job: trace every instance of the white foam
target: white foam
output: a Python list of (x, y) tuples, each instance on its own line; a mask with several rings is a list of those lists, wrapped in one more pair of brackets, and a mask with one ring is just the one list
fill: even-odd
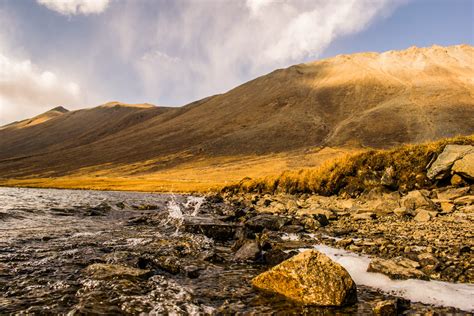
[(178, 220), (182, 220), (184, 218), (183, 213), (179, 204), (173, 199), (169, 201), (167, 205), (167, 209), (169, 213), (169, 218)]
[(346, 269), (357, 284), (372, 287), (386, 293), (402, 297), (414, 302), (419, 302), (433, 305), (454, 307), (467, 311), (474, 311), (474, 284), (460, 284), (437, 281), (427, 281), (411, 279), (407, 280), (392, 280), (388, 277), (382, 274), (369, 272), (366, 271), (370, 261), (369, 256), (359, 255), (343, 250), (330, 247), (323, 245), (318, 245), (314, 247), (319, 251), (327, 255), (333, 260), (340, 264)]
[(294, 233), (285, 233), (281, 235), (281, 239), (285, 241), (296, 241), (300, 240), (300, 236), (298, 234)]
[(204, 197), (194, 196), (188, 196), (185, 204), (185, 208), (192, 207), (193, 207), (193, 212), (189, 215), (194, 216), (198, 215), (200, 209), (205, 199)]

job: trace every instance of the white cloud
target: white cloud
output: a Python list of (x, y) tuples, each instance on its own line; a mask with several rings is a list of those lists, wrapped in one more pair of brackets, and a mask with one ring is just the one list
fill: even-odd
[(246, 4), (247, 6), (250, 10), (253, 15), (255, 15), (259, 13), (264, 7), (272, 3), (275, 0), (246, 0)]
[(86, 15), (93, 14), (97, 14), (101, 13), (106, 10), (109, 4), (110, 0), (36, 0), (39, 4), (43, 5), (49, 9), (57, 12), (64, 15), (73, 15), (82, 14)]
[(60, 105), (67, 107), (80, 103), (80, 88), (76, 83), (65, 80), (53, 72), (40, 70), (37, 66), (33, 65), (30, 60), (15, 60), (0, 53), (0, 126), (20, 118), (26, 118), (39, 113), (43, 112)]
[[(156, 22), (154, 34), (148, 31), (144, 40), (139, 31), (131, 31), (144, 18), (139, 15), (132, 17), (124, 14), (116, 20), (126, 32), (120, 32), (119, 45), (130, 48), (151, 46), (150, 50), (124, 59), (136, 59), (135, 65), (146, 88), (145, 95), (153, 100), (173, 100), (178, 104), (226, 90), (240, 83), (278, 68), (284, 67), (310, 59), (316, 59), (336, 39), (359, 32), (364, 29), (378, 17), (383, 16), (402, 1), (380, 0), (258, 0), (221, 1), (185, 1), (176, 3), (176, 7), (168, 12), (162, 12)], [(133, 55), (133, 49), (127, 53)]]

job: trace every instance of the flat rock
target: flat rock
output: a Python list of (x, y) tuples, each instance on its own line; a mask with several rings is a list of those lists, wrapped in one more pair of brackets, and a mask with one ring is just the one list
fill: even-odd
[(430, 179), (439, 179), (444, 178), (455, 162), (470, 153), (474, 153), (474, 146), (466, 145), (446, 145), (443, 151), (429, 168), (426, 176)]
[(378, 258), (374, 258), (369, 265), (367, 271), (370, 272), (375, 272), (382, 273), (386, 275), (392, 279), (410, 279), (410, 278), (427, 280), (428, 278), (423, 272), (413, 267), (408, 266), (405, 262), (400, 259), (400, 262), (395, 261), (398, 259), (389, 260)]
[(461, 197), (454, 200), (454, 204), (457, 205), (470, 205), (474, 204), (474, 195), (468, 195)]
[(295, 302), (306, 305), (331, 306), (341, 306), (355, 303), (357, 299), (356, 295), (356, 285), (349, 274), (342, 266), (335, 262), (325, 255), (315, 250), (307, 250), (283, 262), (269, 270), (259, 275), (252, 280), (252, 285), (261, 290), (281, 295)]
[(457, 198), (461, 197), (465, 195), (470, 191), (470, 187), (463, 187), (459, 188), (453, 188), (442, 191), (437, 192), (438, 199), (443, 200), (453, 200)]
[(96, 263), (88, 266), (84, 271), (87, 274), (91, 276), (96, 279), (107, 279), (118, 278), (141, 277), (145, 277), (150, 274), (150, 270), (140, 269), (125, 266), (121, 265)]
[(352, 216), (353, 220), (357, 220), (355, 221), (362, 220), (371, 220), (376, 218), (376, 215), (374, 213), (370, 212), (366, 212), (364, 213), (359, 213), (355, 214)]

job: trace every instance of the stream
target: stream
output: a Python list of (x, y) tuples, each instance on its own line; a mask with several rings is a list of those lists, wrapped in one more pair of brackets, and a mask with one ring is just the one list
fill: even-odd
[[(321, 245), (317, 235), (276, 233), (287, 253), (315, 247), (346, 267), (358, 285), (358, 303), (353, 306), (337, 308), (303, 307), (280, 298), (261, 293), (251, 287), (250, 280), (270, 267), (258, 261), (240, 262), (233, 260), (235, 252), (233, 235), (240, 226), (232, 221), (221, 225), (214, 225), (216, 219), (222, 220), (222, 214), (216, 216), (215, 209), (225, 207), (195, 196), (123, 192), (84, 191), (45, 189), (0, 188), (0, 314), (24, 313), (31, 314), (72, 315), (95, 314), (157, 315), (260, 314), (301, 314), (316, 315), (371, 314), (374, 301), (404, 297), (413, 301), (407, 305), (405, 313), (410, 314), (432, 310), (463, 315), (474, 308), (469, 298), (473, 292), (472, 285), (443, 284), (443, 282), (405, 283), (412, 281), (398, 281), (396, 289), (383, 275), (369, 274), (359, 268), (370, 260)], [(418, 287), (425, 295), (410, 292), (409, 287)], [(438, 297), (430, 298), (432, 285), (437, 293)], [(214, 230), (209, 234), (204, 232), (206, 226)], [(113, 270), (117, 266), (130, 269)]]

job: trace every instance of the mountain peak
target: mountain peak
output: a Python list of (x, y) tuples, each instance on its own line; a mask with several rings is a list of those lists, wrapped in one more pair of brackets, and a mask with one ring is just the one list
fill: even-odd
[(49, 112), (55, 112), (66, 113), (70, 111), (62, 106), (58, 106), (48, 111)]

